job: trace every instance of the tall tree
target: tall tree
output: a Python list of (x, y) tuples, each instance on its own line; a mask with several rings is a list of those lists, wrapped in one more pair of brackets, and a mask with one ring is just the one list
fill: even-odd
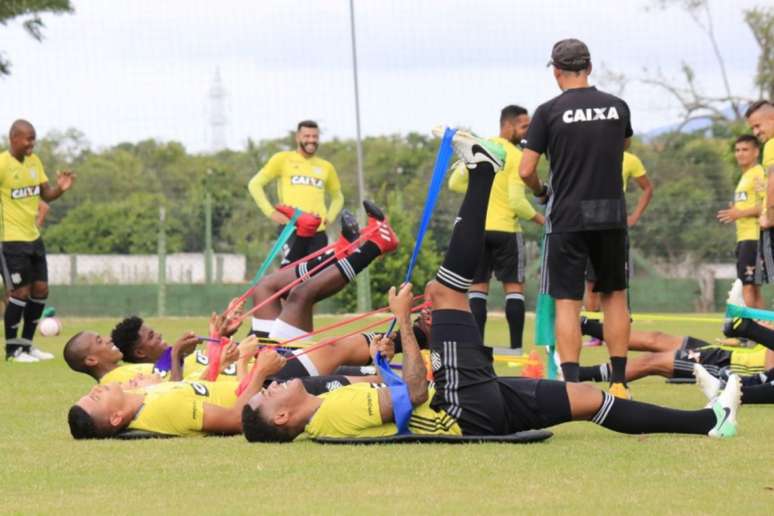
[[(45, 26), (41, 17), (41, 13), (68, 14), (75, 11), (69, 0), (5, 0), (0, 2), (0, 24), (7, 25), (10, 21), (20, 18), (23, 27), (27, 33), (39, 42), (43, 40), (43, 30)], [(11, 63), (0, 51), (0, 76), (9, 75)]]
[(759, 89), (759, 96), (769, 99), (774, 99), (774, 8), (757, 8), (745, 11), (745, 21), (750, 28), (760, 48), (760, 53), (756, 75), (755, 82)]

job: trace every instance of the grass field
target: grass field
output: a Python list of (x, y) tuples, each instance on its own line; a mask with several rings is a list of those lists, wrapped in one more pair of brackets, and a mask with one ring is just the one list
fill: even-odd
[[(66, 422), (67, 408), (93, 384), (88, 377), (70, 372), (61, 358), (62, 345), (76, 330), (88, 328), (107, 333), (115, 320), (66, 319), (64, 336), (38, 339), (41, 347), (55, 353), (58, 359), (41, 364), (0, 364), (0, 513), (171, 514), (221, 513), (284, 514), (463, 514), (509, 513), (596, 514), (692, 514), (705, 513), (774, 514), (774, 406), (750, 406), (742, 408), (738, 438), (722, 441), (696, 436), (632, 436), (616, 434), (589, 423), (573, 423), (554, 428), (555, 436), (547, 442), (530, 445), (411, 445), (372, 447), (326, 447), (309, 442), (280, 445), (249, 444), (241, 437), (129, 441), (76, 442), (70, 437)], [(682, 408), (700, 408), (705, 402), (696, 385), (667, 385), (662, 378), (646, 378), (631, 385), (636, 399)], [(718, 325), (702, 322), (640, 321), (634, 327), (713, 339), (719, 335)], [(170, 340), (186, 329), (205, 331), (205, 319), (168, 319), (148, 320)], [(487, 331), (490, 344), (505, 344), (507, 332), (503, 317), (491, 316)], [(598, 363), (606, 354), (600, 347), (584, 350), (583, 363)], [(500, 374), (514, 374), (519, 370), (498, 365)], [(532, 340), (532, 320), (528, 320), (526, 343)]]

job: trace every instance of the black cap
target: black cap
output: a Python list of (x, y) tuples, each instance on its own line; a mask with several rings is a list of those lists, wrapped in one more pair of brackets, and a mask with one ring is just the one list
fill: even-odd
[(586, 44), (579, 40), (570, 38), (559, 41), (553, 47), (550, 60), (548, 66), (552, 65), (559, 69), (573, 71), (579, 71), (588, 68), (591, 62), (590, 53)]

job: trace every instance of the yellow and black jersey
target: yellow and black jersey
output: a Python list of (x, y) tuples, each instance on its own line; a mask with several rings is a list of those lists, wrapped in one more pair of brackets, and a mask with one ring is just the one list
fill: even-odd
[[(183, 364), (183, 379), (193, 381), (200, 380), (203, 372), (209, 364), (208, 354), (204, 351), (196, 350), (185, 358)], [(236, 363), (232, 363), (223, 370), (217, 377), (217, 381), (236, 381), (237, 372)]]
[[(323, 402), (305, 428), (305, 433), (312, 437), (370, 437), (397, 435), (397, 426), (393, 423), (383, 423), (381, 419), (378, 389), (387, 387), (366, 383), (359, 383), (349, 385), (319, 396)], [(425, 434), (461, 435), (461, 431), (455, 420), (443, 411), (435, 411), (429, 407), (434, 391), (430, 388), (428, 401), (414, 408), (409, 423), (411, 433)]]
[[(279, 203), (295, 207), (305, 212), (319, 215), (324, 220), (318, 231), (324, 230), (326, 220), (331, 221), (337, 216), (343, 205), (343, 197), (337, 172), (331, 163), (315, 156), (306, 158), (296, 151), (285, 151), (274, 154), (268, 162), (250, 181), (248, 187), (249, 191), (264, 214), (268, 217), (274, 211), (274, 207), (264, 191), (264, 187), (272, 181), (277, 180), (277, 195)], [(331, 196), (331, 206), (326, 208), (325, 199), (326, 192)]]
[(751, 348), (736, 348), (723, 346), (723, 348), (731, 352), (730, 364), (730, 368), (732, 372), (743, 376), (755, 374), (764, 371), (765, 367), (768, 348), (759, 344), (757, 344)]
[(624, 151), (623, 156), (622, 170), (623, 186), (624, 191), (627, 191), (627, 187), (630, 180), (645, 176), (647, 172), (642, 161), (637, 156), (630, 152)]
[(0, 202), (2, 229), (2, 241), (15, 241), (30, 242), (38, 239), (40, 234), (36, 223), (36, 219), (40, 197), (41, 185), (48, 182), (42, 163), (35, 154), (25, 156), (24, 161), (21, 163), (7, 151), (0, 153)]
[[(743, 173), (736, 187), (734, 195), (734, 207), (740, 210), (744, 210), (758, 206), (762, 206), (765, 198), (765, 174), (762, 166), (756, 165)], [(760, 231), (758, 220), (758, 215), (737, 219), (735, 222), (736, 227), (737, 241), (750, 240), (758, 240)]]
[[(150, 375), (154, 373), (154, 365), (149, 363), (133, 363), (119, 366), (102, 376), (99, 381), (100, 384), (119, 383), (125, 383), (132, 379), (139, 374)], [(162, 379), (168, 379), (168, 375), (162, 375)]]
[(233, 407), (237, 398), (236, 392), (238, 381), (229, 382), (184, 381), (180, 382), (167, 382), (145, 387), (134, 392), (141, 392), (145, 394), (144, 403), (127, 428), (175, 436), (190, 436), (203, 435), (203, 424), (205, 404), (215, 405), (225, 408)]
[[(488, 206), (485, 227), (485, 231), (497, 231), (513, 233), (522, 231), (518, 219), (531, 220), (537, 212), (527, 199), (525, 192), (526, 186), (519, 174), (519, 168), (522, 156), (522, 151), (505, 138), (494, 137), (488, 139), (499, 144), (506, 150), (506, 157), (503, 169), (496, 174), (492, 187)], [(463, 193), (467, 190), (469, 173), (464, 164), (460, 163), (453, 171), (449, 179), (448, 187), (453, 191)]]
[[(766, 179), (772, 168), (774, 168), (774, 138), (767, 141), (764, 145), (761, 163)], [(767, 189), (764, 189), (763, 202), (762, 214), (765, 214), (768, 206), (767, 195)]]

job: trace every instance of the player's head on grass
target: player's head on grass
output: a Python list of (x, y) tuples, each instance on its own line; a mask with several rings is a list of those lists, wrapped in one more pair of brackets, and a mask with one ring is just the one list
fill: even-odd
[(26, 120), (18, 119), (12, 123), (9, 132), (10, 151), (13, 156), (19, 159), (32, 154), (36, 141), (36, 132), (32, 124)]
[(137, 411), (132, 409), (131, 402), (127, 397), (123, 389), (119, 383), (112, 383), (107, 385), (96, 385), (74, 405), (70, 409), (68, 415), (68, 422), (72, 436), (76, 439), (90, 439), (111, 437), (127, 426)]
[(287, 382), (279, 383), (275, 381), (252, 397), (244, 407), (242, 414), (242, 429), (247, 440), (251, 442), (290, 442), (302, 432), (316, 410), (320, 403), (319, 399), (307, 392), (302, 382), (298, 379), (294, 379)]
[(750, 105), (745, 114), (748, 125), (760, 142), (765, 143), (774, 136), (774, 106), (770, 101), (764, 100), (758, 100)]
[(164, 341), (161, 334), (145, 324), (142, 318), (135, 316), (130, 316), (119, 322), (111, 332), (112, 342), (123, 352), (124, 361), (134, 363), (155, 363), (161, 356), (168, 346)]
[(517, 146), (526, 135), (530, 120), (527, 109), (520, 106), (512, 104), (504, 107), (501, 111), (500, 118), (500, 136), (506, 139)]
[(748, 169), (757, 164), (759, 155), (760, 143), (754, 135), (748, 134), (744, 134), (737, 138), (734, 145), (734, 152), (737, 163), (743, 171)]
[(313, 156), (317, 151), (319, 144), (319, 127), (316, 121), (310, 120), (303, 120), (297, 124), (296, 140), (298, 145), (298, 149), (304, 156), (309, 157)]
[(71, 337), (65, 345), (63, 353), (64, 358), (69, 367), (74, 371), (87, 374), (98, 380), (97, 371), (100, 367), (117, 364), (123, 356), (120, 350), (115, 346), (110, 338), (105, 338), (94, 332), (82, 331)]

